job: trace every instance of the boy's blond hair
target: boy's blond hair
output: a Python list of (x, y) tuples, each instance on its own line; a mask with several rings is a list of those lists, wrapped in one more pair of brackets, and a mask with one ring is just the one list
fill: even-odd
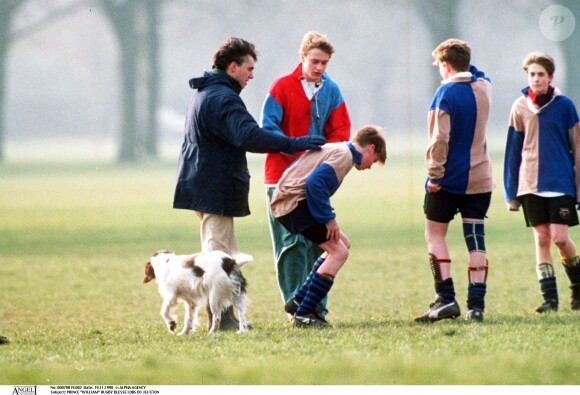
[(299, 54), (304, 57), (306, 56), (311, 49), (319, 49), (324, 52), (331, 56), (332, 56), (335, 51), (333, 46), (326, 36), (319, 33), (315, 31), (310, 31), (304, 35), (299, 51)]
[(524, 71), (528, 72), (528, 67), (532, 64), (537, 64), (541, 66), (545, 69), (549, 76), (553, 76), (555, 69), (555, 63), (552, 57), (546, 53), (540, 52), (532, 52), (526, 56), (523, 62), (523, 67)]
[(386, 161), (387, 157), (386, 146), (386, 142), (384, 136), (384, 131), (381, 127), (372, 125), (366, 125), (359, 129), (356, 133), (352, 140), (354, 142), (360, 146), (364, 147), (372, 143), (375, 147), (374, 151), (378, 154), (377, 163), (383, 165)]
[(468, 42), (453, 38), (445, 41), (440, 44), (433, 50), (432, 55), (437, 62), (444, 62), (450, 64), (456, 71), (460, 72), (467, 71), (469, 68), (471, 60), (471, 48)]

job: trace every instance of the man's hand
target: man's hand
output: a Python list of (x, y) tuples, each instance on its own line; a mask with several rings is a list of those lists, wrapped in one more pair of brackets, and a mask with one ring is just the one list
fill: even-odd
[(326, 143), (326, 137), (315, 135), (310, 136), (304, 136), (296, 138), (291, 138), (290, 147), (289, 152), (292, 153), (304, 151), (309, 150), (321, 150), (320, 146)]

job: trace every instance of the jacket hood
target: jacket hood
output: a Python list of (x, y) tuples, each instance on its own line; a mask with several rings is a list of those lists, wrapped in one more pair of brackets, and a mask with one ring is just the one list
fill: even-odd
[(215, 68), (214, 70), (210, 71), (205, 71), (203, 76), (190, 79), (189, 82), (189, 86), (193, 89), (200, 90), (208, 86), (216, 84), (225, 85), (229, 87), (235, 91), (238, 95), (242, 92), (242, 88), (238, 81), (224, 72)]

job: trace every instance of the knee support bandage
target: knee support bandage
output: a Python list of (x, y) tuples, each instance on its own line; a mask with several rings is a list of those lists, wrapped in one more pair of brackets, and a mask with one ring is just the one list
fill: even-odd
[(480, 222), (464, 221), (463, 226), (464, 237), (469, 253), (478, 252), (486, 253), (485, 242), (484, 223)]

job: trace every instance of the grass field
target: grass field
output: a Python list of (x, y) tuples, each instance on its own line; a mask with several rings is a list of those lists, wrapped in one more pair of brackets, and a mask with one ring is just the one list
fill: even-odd
[[(392, 153), (386, 166), (365, 172), (351, 172), (332, 201), (342, 228), (352, 241), (351, 256), (331, 292), (329, 320), (335, 328), (325, 331), (292, 329), (284, 313), (276, 284), (267, 224), (260, 158), (251, 159), (252, 189), (250, 198), (253, 215), (236, 221), (239, 249), (254, 255), (255, 260), (244, 269), (250, 285), (249, 317), (255, 328), (244, 336), (228, 332), (208, 337), (205, 327), (186, 338), (169, 335), (158, 312), (162, 301), (154, 284), (141, 285), (143, 266), (153, 251), (167, 249), (186, 254), (199, 250), (198, 223), (192, 212), (171, 209), (175, 167), (174, 162), (156, 162), (127, 167), (98, 164), (8, 164), (0, 167), (0, 334), (10, 338), (10, 345), (0, 346), (0, 384), (387, 384), (580, 384), (580, 313), (570, 311), (568, 281), (560, 264), (556, 266), (561, 300), (560, 313), (540, 316), (532, 311), (541, 299), (534, 268), (534, 249), (530, 230), (525, 228), (521, 213), (507, 213), (502, 200), (500, 154), (494, 157), (497, 187), (486, 228), (490, 267), (485, 323), (468, 325), (463, 319), (426, 325), (412, 324), (412, 316), (423, 312), (433, 300), (433, 288), (423, 236), (422, 196), (423, 166), (420, 156)], [(449, 238), (458, 300), (465, 311), (467, 280), (466, 264), (467, 256), (459, 221), (453, 221)], [(571, 233), (580, 243), (578, 228)]]

